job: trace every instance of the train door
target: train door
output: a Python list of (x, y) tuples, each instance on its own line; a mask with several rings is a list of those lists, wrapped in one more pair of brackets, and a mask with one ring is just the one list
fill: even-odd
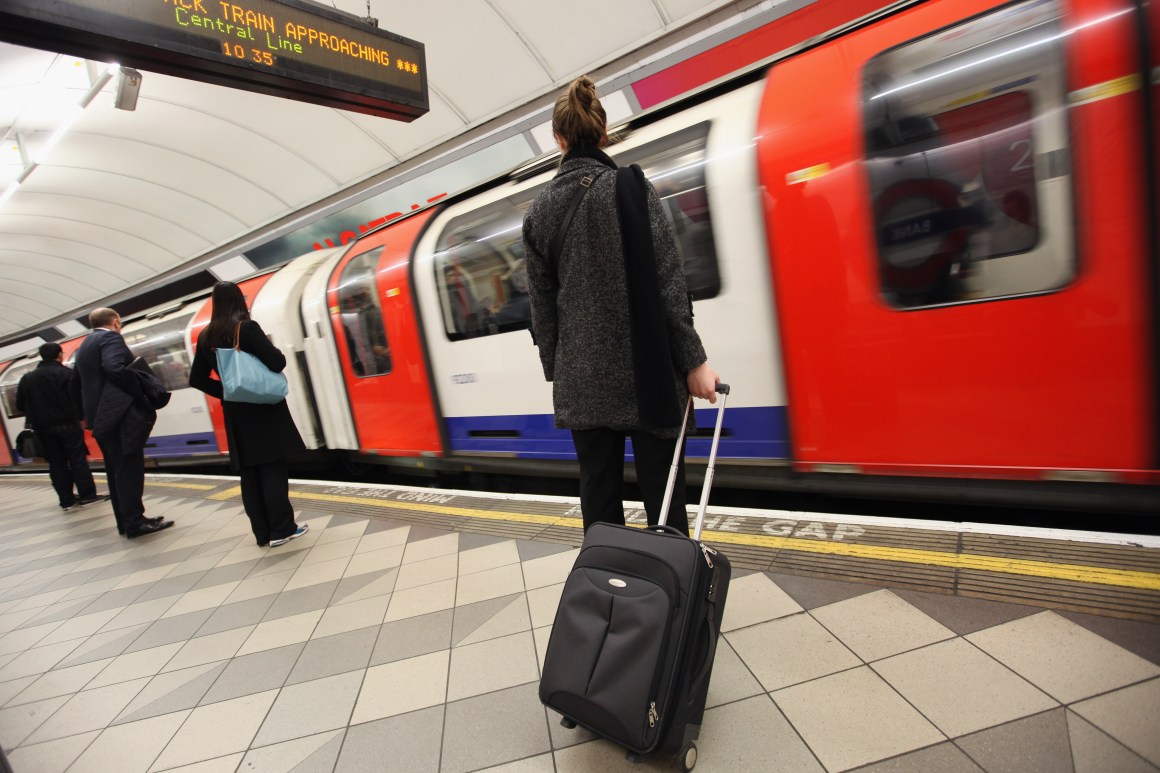
[(443, 447), (411, 294), (410, 267), (411, 249), (431, 215), (428, 211), (359, 239), (339, 262), (331, 276), (327, 296), (333, 330), (360, 449), (363, 453), (393, 456), (440, 455)]
[(295, 259), (273, 274), (251, 305), (251, 317), (260, 324), (270, 337), (271, 342), (286, 355), (287, 364), (284, 373), (289, 383), (289, 392), (286, 399), (292, 416), (307, 449), (316, 449), (324, 444), (315, 407), (316, 401), (304, 350), (305, 339), (300, 300), (304, 288), (319, 265), (346, 248), (331, 248), (312, 252)]
[(1155, 300), (1146, 241), (1146, 197), (1136, 7), (1126, 0), (1034, 0), (1001, 6), (977, 0), (921, 4), (771, 68), (760, 118), (760, 171), (766, 192), (772, 267), (785, 351), (794, 455), (801, 469), (917, 474), (1104, 479), (1146, 477), (1155, 464), (1150, 306)]
[[(196, 352), (197, 339), (209, 323), (212, 313), (212, 301), (207, 298), (194, 315), (187, 328), (188, 344), (187, 350), (191, 355)], [(228, 444), (224, 422), (224, 417), (219, 400), (205, 396), (205, 402), (208, 406), (218, 453), (223, 454), (228, 452)], [(273, 274), (267, 273), (238, 283), (248, 305), (252, 305), (257, 294)]]
[(3, 409), (4, 419), (0, 424), (0, 463), (0, 467), (7, 467), (16, 463), (14, 443), (19, 430), (14, 434), (10, 425), (10, 418), (15, 410), (15, 388), (5, 388), (6, 381), (5, 377), (13, 362), (0, 363), (0, 405)]

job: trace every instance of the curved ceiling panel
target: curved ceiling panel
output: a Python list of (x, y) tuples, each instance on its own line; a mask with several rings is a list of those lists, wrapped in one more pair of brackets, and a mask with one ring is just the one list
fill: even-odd
[(458, 0), (441, 3), (394, 3), (381, 0), (329, 0), (348, 13), (381, 17), (383, 28), (426, 44), (431, 111), (409, 124), (144, 72), (135, 111), (113, 109), (114, 80), (92, 99), (50, 154), (39, 158), (53, 132), (90, 92), (90, 83), (107, 65), (0, 43), (0, 194), (29, 169), (25, 181), (6, 201), (0, 196), (0, 341), (13, 340), (54, 321), (84, 314), (92, 306), (163, 273), (208, 259), (230, 244), (260, 237), (264, 227), (339, 195), (347, 188), (429, 151), (432, 159), (465, 143), (461, 135), (495, 117), (514, 122), (532, 116), (525, 111), (576, 73), (598, 70), (632, 50), (663, 37), (679, 44), (677, 28), (710, 14), (739, 17), (776, 0), (591, 0), (582, 10), (592, 29), (577, 29), (576, 4), (562, 0)]
[(75, 221), (133, 233), (148, 241), (157, 243), (176, 255), (185, 255), (192, 251), (206, 250), (214, 246), (191, 223), (187, 226), (170, 217), (159, 217), (135, 208), (107, 201), (90, 199), (64, 194), (30, 192), (6, 207), (6, 214), (51, 218), (68, 218)]
[(220, 199), (201, 199), (178, 187), (184, 185), (180, 179), (167, 179), (162, 182), (137, 178), (126, 174), (101, 170), (54, 168), (37, 169), (29, 187), (35, 182), (36, 190), (22, 190), (21, 195), (8, 203), (14, 205), (27, 195), (66, 193), (92, 201), (105, 201), (179, 224), (184, 228), (195, 231), (213, 244), (229, 239), (247, 224)]

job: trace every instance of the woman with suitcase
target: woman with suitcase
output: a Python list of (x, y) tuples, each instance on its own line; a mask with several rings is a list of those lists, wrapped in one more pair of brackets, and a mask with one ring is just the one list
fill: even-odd
[[(624, 524), (622, 493), (626, 437), (631, 437), (637, 475), (649, 524), (658, 523), (669, 466), (674, 456), (684, 408), (690, 394), (715, 402), (716, 373), (711, 369), (694, 324), (680, 256), (669, 223), (655, 190), (636, 166), (620, 169), (602, 149), (609, 144), (605, 113), (590, 79), (580, 76), (556, 102), (552, 123), (554, 135), (564, 155), (557, 175), (534, 201), (523, 221), (533, 332), (547, 381), (552, 381), (556, 427), (571, 430), (580, 467), (580, 497), (585, 529), (597, 522)], [(688, 534), (683, 453), (681, 449), (676, 486), (669, 509), (668, 524)]]

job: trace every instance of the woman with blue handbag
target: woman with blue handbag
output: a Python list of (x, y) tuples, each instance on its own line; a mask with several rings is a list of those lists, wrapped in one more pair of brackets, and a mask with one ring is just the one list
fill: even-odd
[[(270, 342), (258, 323), (251, 320), (243, 293), (236, 284), (222, 281), (213, 287), (211, 320), (199, 337), (189, 380), (191, 386), (221, 400), (229, 448), (231, 469), (240, 473), (242, 501), (258, 545), (276, 547), (306, 533), (308, 525), (296, 525), (288, 488), (288, 457), (306, 450), (286, 403), (285, 355)], [(217, 373), (218, 379), (211, 378), (211, 370)]]

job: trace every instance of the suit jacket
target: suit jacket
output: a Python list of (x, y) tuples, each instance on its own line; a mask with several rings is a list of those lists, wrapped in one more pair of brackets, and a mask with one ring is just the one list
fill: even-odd
[(76, 356), (74, 366), (81, 379), (82, 402), (86, 427), (93, 429), (97, 413), (106, 385), (111, 381), (135, 398), (139, 396), (144, 400), (140, 388), (128, 367), (135, 358), (119, 332), (101, 328), (92, 331), (81, 344)]
[(109, 380), (105, 384), (93, 423), (93, 434), (99, 441), (116, 433), (120, 439), (120, 446), (125, 453), (132, 453), (143, 450), (156, 420), (157, 410), (169, 403), (170, 394), (158, 379), (149, 372), (133, 369), (128, 371), (136, 388), (132, 390), (123, 389), (119, 383)]

